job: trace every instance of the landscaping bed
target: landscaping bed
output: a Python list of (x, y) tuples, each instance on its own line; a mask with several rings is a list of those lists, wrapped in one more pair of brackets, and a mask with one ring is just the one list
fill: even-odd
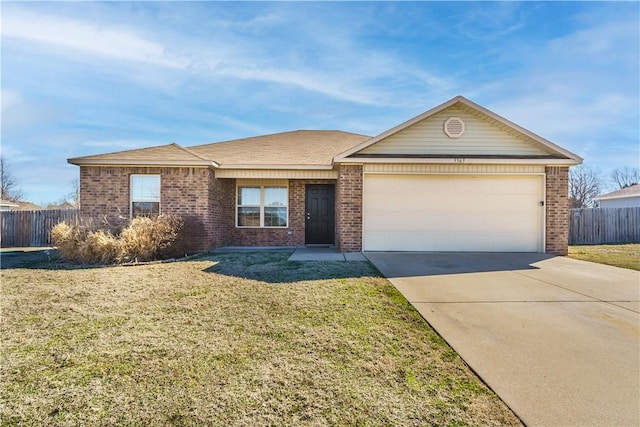
[(521, 425), (518, 419), (474, 374), (395, 289), (366, 262), (287, 262), (288, 253), (252, 253), (210, 254), (180, 262), (124, 267), (77, 268), (53, 259), (2, 269), (2, 425), (454, 425)]

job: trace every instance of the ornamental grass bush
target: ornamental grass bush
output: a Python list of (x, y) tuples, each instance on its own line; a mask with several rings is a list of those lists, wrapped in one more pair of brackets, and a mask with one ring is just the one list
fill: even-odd
[(184, 222), (180, 216), (174, 215), (160, 215), (156, 217), (135, 217), (122, 231), (119, 237), (121, 257), (121, 261), (147, 261), (151, 260), (171, 257), (176, 255), (172, 247), (179, 240), (180, 232), (183, 230)]
[(124, 227), (114, 227), (105, 222), (102, 226), (95, 226), (92, 222), (73, 225), (60, 223), (53, 227), (51, 234), (53, 243), (58, 249), (60, 256), (65, 259), (76, 263), (91, 264), (100, 263), (104, 264), (148, 261), (167, 258), (182, 255), (184, 249), (182, 232), (184, 228), (184, 221), (179, 215), (160, 215), (156, 217), (137, 217), (128, 222)]

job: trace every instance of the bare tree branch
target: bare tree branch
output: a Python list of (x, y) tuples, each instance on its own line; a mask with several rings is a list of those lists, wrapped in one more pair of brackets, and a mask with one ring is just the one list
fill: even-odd
[(20, 201), (23, 197), (23, 192), (18, 188), (14, 177), (9, 168), (6, 160), (4, 156), (0, 154), (0, 183), (1, 191), (0, 198), (4, 200), (14, 201)]
[(576, 167), (571, 168), (569, 172), (569, 200), (570, 208), (594, 207), (595, 203), (593, 198), (600, 194), (601, 183), (601, 179), (597, 172), (583, 164)]
[(79, 178), (75, 178), (69, 181), (71, 186), (71, 191), (54, 202), (52, 202), (47, 205), (47, 209), (53, 209), (62, 207), (66, 207), (63, 205), (70, 204), (75, 208), (79, 208), (79, 203), (80, 189)]
[(631, 168), (625, 167), (623, 168), (617, 168), (613, 170), (610, 177), (613, 182), (617, 187), (617, 189), (621, 189), (640, 183), (640, 168)]

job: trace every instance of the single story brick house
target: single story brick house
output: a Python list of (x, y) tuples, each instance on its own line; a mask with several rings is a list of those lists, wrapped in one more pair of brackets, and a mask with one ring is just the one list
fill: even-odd
[(176, 213), (195, 225), (196, 237), (192, 244), (195, 251), (227, 246), (270, 246), (335, 245), (341, 251), (463, 251), (568, 253), (568, 167), (582, 163), (582, 158), (466, 99), (460, 95), (375, 137), (333, 130), (302, 130), (188, 147), (175, 144), (69, 159), (69, 163), (80, 166), (80, 198), (83, 217), (129, 217), (141, 214)]
[(615, 191), (600, 195), (593, 199), (599, 202), (599, 207), (604, 208), (640, 207), (640, 184), (634, 184)]

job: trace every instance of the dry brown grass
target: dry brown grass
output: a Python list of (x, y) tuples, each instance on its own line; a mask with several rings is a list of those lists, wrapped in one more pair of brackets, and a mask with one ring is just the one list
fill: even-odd
[(191, 261), (130, 267), (112, 267), (68, 270), (54, 263), (2, 270), (2, 425), (373, 425), (519, 425), (518, 418), (485, 386), (387, 281), (379, 276), (368, 263), (287, 263), (287, 253), (213, 254)]
[(81, 264), (111, 264), (116, 263), (146, 261), (183, 255), (182, 231), (184, 227), (184, 221), (178, 215), (160, 215), (156, 217), (136, 217), (130, 221), (120, 231), (104, 223), (100, 228), (91, 223), (87, 224), (71, 225), (64, 223), (59, 223), (52, 228), (51, 234), (53, 243), (58, 249), (60, 254), (64, 259)]

